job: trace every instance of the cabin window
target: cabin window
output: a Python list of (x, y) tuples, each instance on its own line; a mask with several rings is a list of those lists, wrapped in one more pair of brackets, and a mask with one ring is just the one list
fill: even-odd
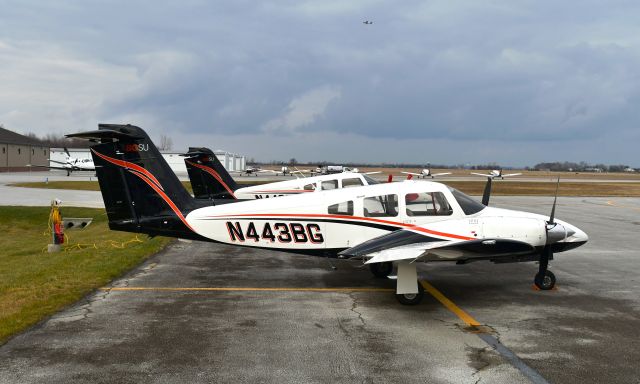
[(308, 184), (304, 186), (303, 189), (309, 191), (314, 191), (315, 189), (315, 184)]
[(321, 184), (321, 190), (329, 190), (338, 189), (338, 180), (329, 180), (327, 181), (323, 181)]
[(349, 179), (344, 179), (342, 180), (342, 184), (343, 188), (357, 187), (362, 186), (364, 185), (361, 179), (359, 178), (347, 178)]
[(394, 217), (398, 215), (398, 199), (397, 195), (393, 194), (394, 195), (385, 195), (373, 197), (368, 197), (364, 199), (363, 204), (364, 209), (363, 212), (365, 217)]
[(337, 203), (339, 204), (330, 205), (328, 208), (328, 213), (330, 214), (349, 215), (353, 215), (354, 210), (353, 209), (353, 201), (346, 201), (348, 202)]
[(420, 193), (410, 193), (405, 195), (406, 211), (407, 216), (446, 216), (451, 215), (453, 211), (442, 192), (422, 192)]

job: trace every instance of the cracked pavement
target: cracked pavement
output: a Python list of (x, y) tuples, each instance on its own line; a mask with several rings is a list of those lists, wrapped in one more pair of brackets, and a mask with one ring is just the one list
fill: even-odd
[[(529, 382), (523, 374), (478, 337), (477, 333), (427, 294), (419, 306), (401, 307), (390, 292), (202, 291), (99, 291), (0, 346), (0, 383), (121, 382), (125, 383), (220, 382), (249, 383), (259, 382), (510, 383)], [(609, 199), (559, 199), (557, 216), (581, 227), (592, 237), (586, 246), (556, 257), (551, 265), (558, 278), (558, 291), (541, 292), (530, 289), (537, 266), (530, 263), (498, 265), (481, 262), (460, 266), (445, 264), (420, 265), (420, 275), (483, 325), (479, 328), (491, 334), (550, 382), (574, 383), (593, 382), (638, 382), (640, 352), (636, 345), (640, 314), (636, 228), (637, 212), (605, 204)], [(114, 283), (112, 287), (264, 287), (360, 287), (393, 288), (394, 280), (375, 279), (367, 269), (349, 261), (336, 261), (337, 271), (333, 271), (324, 259), (220, 245), (179, 241)], [(491, 204), (545, 213), (552, 203), (542, 198), (518, 198), (494, 197)], [(620, 205), (640, 207), (640, 199), (616, 199)]]

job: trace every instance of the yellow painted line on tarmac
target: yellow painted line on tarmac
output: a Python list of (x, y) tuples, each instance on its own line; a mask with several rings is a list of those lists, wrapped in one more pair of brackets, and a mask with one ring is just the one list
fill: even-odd
[(631, 209), (636, 211), (640, 211), (640, 207), (625, 205), (621, 205), (612, 200), (610, 200), (605, 203), (609, 206), (620, 208)]
[(450, 311), (460, 318), (464, 322), (469, 326), (480, 326), (481, 324), (471, 316), (446, 297), (438, 290), (433, 286), (425, 280), (419, 280), (424, 289)]
[(381, 288), (353, 287), (335, 288), (316, 288), (294, 287), (104, 287), (99, 290), (108, 291), (154, 291), (177, 292), (196, 292), (200, 291), (205, 292), (234, 292), (238, 291), (271, 292), (395, 292), (395, 289)]

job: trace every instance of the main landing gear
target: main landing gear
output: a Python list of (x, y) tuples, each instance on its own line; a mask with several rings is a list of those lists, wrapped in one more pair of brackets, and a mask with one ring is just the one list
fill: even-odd
[(370, 264), (370, 270), (375, 277), (380, 278), (385, 278), (389, 276), (392, 272), (393, 270), (393, 264), (390, 262), (385, 262), (381, 263), (376, 263)]
[(424, 289), (418, 281), (418, 293), (413, 293), (395, 294), (396, 298), (401, 304), (406, 305), (415, 305), (419, 304), (422, 300), (424, 296)]

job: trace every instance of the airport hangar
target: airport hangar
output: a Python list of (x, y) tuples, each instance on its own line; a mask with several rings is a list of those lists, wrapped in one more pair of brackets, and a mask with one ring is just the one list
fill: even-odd
[[(213, 151), (228, 172), (241, 172), (245, 170), (246, 166), (246, 156), (221, 150)], [(167, 151), (161, 151), (164, 158), (175, 173), (179, 175), (186, 175), (187, 171), (184, 162), (183, 152)], [(49, 166), (59, 166), (59, 164), (53, 161), (62, 162), (66, 162), (67, 154), (64, 148), (51, 148), (50, 162)], [(82, 159), (86, 158), (90, 159), (91, 155), (88, 148), (68, 148), (70, 157)]]
[(30, 169), (27, 165), (31, 164), (45, 164), (49, 163), (50, 148), (37, 140), (6, 129), (0, 126), (0, 172), (7, 172), (26, 171)]

